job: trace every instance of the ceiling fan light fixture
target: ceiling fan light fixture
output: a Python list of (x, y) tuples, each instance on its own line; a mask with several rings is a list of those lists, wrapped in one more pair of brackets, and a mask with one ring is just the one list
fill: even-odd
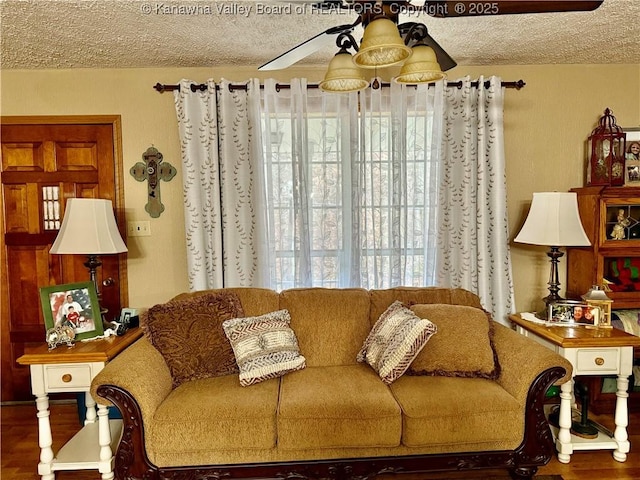
[(345, 50), (340, 50), (333, 58), (329, 64), (328, 69), (322, 82), (320, 82), (319, 87), (322, 91), (333, 93), (343, 93), (360, 91), (368, 87), (369, 83), (365, 78), (362, 72), (358, 67), (354, 65), (351, 54)]
[(433, 48), (423, 44), (418, 44), (413, 47), (413, 53), (409, 59), (403, 65), (398, 76), (393, 79), (396, 83), (414, 84), (425, 83), (434, 83), (447, 77), (446, 74), (442, 71)]
[(361, 44), (359, 50), (355, 55), (353, 59), (354, 63), (359, 66), (365, 68), (380, 68), (396, 64), (406, 60), (411, 54), (413, 50), (404, 44), (396, 24), (390, 19), (384, 17), (373, 20), (366, 26)]

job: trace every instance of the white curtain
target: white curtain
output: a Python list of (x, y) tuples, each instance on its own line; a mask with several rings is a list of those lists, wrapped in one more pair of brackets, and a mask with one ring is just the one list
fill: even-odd
[(438, 284), (445, 286), (466, 288), (478, 294), (485, 308), (492, 311), (495, 319), (506, 324), (508, 315), (514, 311), (513, 289), (508, 234), (503, 126), (503, 89), (499, 78), (491, 76), (485, 89), (485, 78), (479, 77), (478, 87), (473, 87), (468, 77), (461, 80), (462, 88), (452, 87), (446, 89), (442, 114), (444, 119), (443, 147), (441, 160), (442, 170), (439, 199), (438, 268)]
[(305, 79), (294, 79), (288, 88), (280, 88), (274, 79), (265, 81), (262, 93), (257, 80), (249, 81), (246, 89), (234, 89), (224, 80), (217, 92), (211, 80), (207, 92), (190, 92), (190, 81), (182, 81), (176, 100), (182, 146), (190, 282), (192, 290), (225, 286), (251, 285), (282, 289), (300, 286), (386, 288), (399, 285), (439, 285), (466, 288), (477, 293), (497, 320), (505, 322), (514, 305), (508, 245), (502, 126), (503, 95), (500, 79), (480, 80), (478, 89), (465, 77), (461, 87), (427, 86), (410, 87), (398, 85), (351, 94), (332, 95), (307, 87)]
[(232, 89), (228, 81), (222, 80), (218, 89), (212, 80), (207, 81), (207, 90), (193, 92), (190, 87), (194, 82), (182, 79), (179, 91), (174, 92), (181, 144), (189, 284), (191, 291), (230, 286), (268, 286), (268, 268), (260, 261), (266, 253), (263, 238), (259, 233), (265, 230), (264, 194), (261, 171), (261, 138), (259, 117), (260, 88), (257, 80), (248, 81), (246, 88)]
[(222, 224), (220, 198), (220, 180), (218, 146), (218, 127), (216, 85), (212, 80), (208, 80), (206, 91), (192, 92), (190, 87), (193, 82), (188, 80), (182, 80), (178, 91), (174, 91), (174, 97), (181, 143), (184, 206), (189, 284), (191, 290), (201, 290), (221, 287), (223, 283), (222, 244)]

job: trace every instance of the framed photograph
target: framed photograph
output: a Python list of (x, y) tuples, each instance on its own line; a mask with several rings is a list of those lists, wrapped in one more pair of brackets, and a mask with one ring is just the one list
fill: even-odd
[(122, 308), (121, 312), (120, 319), (119, 321), (123, 324), (129, 324), (131, 320), (131, 316), (132, 317), (138, 316), (137, 309), (131, 308)]
[(624, 131), (626, 135), (625, 166), (625, 186), (640, 186), (640, 128), (625, 128)]
[(600, 309), (597, 307), (590, 306), (580, 301), (572, 301), (566, 300), (566, 301), (554, 303), (549, 305), (548, 318), (548, 323), (553, 325), (576, 326), (574, 325), (597, 326), (600, 315)]
[(76, 341), (95, 337), (103, 334), (103, 325), (97, 296), (94, 285), (91, 281), (79, 283), (52, 286), (40, 288), (40, 295), (46, 330), (61, 325), (67, 325), (74, 329)]

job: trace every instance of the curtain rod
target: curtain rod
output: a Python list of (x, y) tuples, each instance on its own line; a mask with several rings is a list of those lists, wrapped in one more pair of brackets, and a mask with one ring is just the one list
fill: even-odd
[[(167, 91), (171, 91), (180, 90), (180, 85), (168, 85), (158, 83), (152, 87), (160, 93)], [(527, 84), (522, 80), (517, 81), (503, 82), (500, 84), (506, 88), (512, 88), (519, 90)], [(193, 84), (189, 85), (192, 92), (201, 91), (205, 91), (207, 88), (207, 84)], [(239, 90), (247, 90), (247, 84), (229, 84), (230, 91)], [(457, 87), (458, 89), (462, 88), (463, 82), (459, 81), (460, 82), (447, 82), (447, 87)], [(289, 89), (291, 85), (276, 83), (276, 90), (285, 89)], [(319, 87), (318, 84), (310, 84), (306, 87), (313, 89)], [(474, 87), (479, 87), (479, 82), (475, 81), (470, 83)], [(485, 80), (484, 85), (485, 89), (490, 86), (490, 82)], [(381, 87), (388, 87), (390, 83), (382, 83)], [(220, 86), (216, 83), (216, 90), (219, 90)], [(261, 83), (260, 87), (262, 90), (263, 86)]]

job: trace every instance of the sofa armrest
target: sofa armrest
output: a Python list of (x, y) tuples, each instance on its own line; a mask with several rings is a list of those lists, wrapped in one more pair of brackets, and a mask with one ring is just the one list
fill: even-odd
[(102, 371), (93, 380), (91, 386), (91, 394), (98, 404), (108, 405), (112, 404), (108, 400), (100, 396), (98, 389), (101, 386), (115, 386), (129, 393), (138, 404), (145, 422), (152, 417), (158, 407), (172, 389), (172, 380), (169, 369), (162, 356), (144, 336), (108, 363)]
[(563, 384), (571, 378), (572, 372), (572, 365), (565, 358), (546, 347), (494, 321), (494, 346), (501, 369), (498, 383), (520, 401), (525, 401), (532, 382), (543, 372), (547, 369), (560, 366), (566, 370), (565, 376), (557, 381), (556, 385)]

